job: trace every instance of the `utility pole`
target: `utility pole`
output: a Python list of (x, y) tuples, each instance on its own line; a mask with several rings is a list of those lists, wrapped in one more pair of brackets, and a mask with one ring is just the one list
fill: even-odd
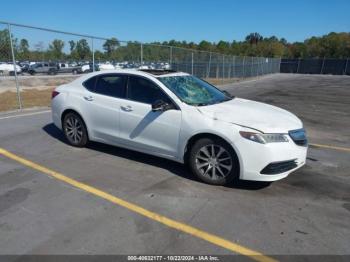
[(8, 26), (8, 30), (10, 41), (10, 45), (11, 49), (12, 57), (14, 72), (16, 86), (17, 96), (18, 101), (19, 109), (22, 110), (22, 104), (20, 92), (19, 87), (17, 72), (17, 68), (16, 64), (14, 51), (13, 44), (11, 29), (11, 25), (9, 23)]
[(92, 71), (95, 72), (95, 63), (94, 48), (94, 42), (92, 37), (91, 39), (92, 53), (92, 68), (93, 66)]
[(194, 70), (194, 54), (192, 51), (191, 56), (191, 73), (193, 76)]
[(143, 45), (141, 42), (140, 47), (140, 58), (141, 68), (143, 65)]

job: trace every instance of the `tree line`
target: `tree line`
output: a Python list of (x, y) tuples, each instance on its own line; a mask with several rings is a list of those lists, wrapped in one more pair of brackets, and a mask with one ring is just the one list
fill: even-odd
[[(302, 42), (289, 43), (286, 39), (274, 36), (268, 37), (264, 37), (257, 33), (251, 33), (242, 41), (220, 41), (216, 43), (203, 40), (198, 43), (174, 40), (161, 42), (154, 42), (147, 44), (143, 44), (142, 49), (144, 61), (169, 61), (169, 57), (180, 60), (190, 60), (191, 53), (176, 48), (184, 48), (202, 51), (214, 52), (228, 55), (241, 56), (268, 57), (297, 58), (346, 58), (350, 57), (350, 33), (332, 33), (319, 37), (311, 37)], [(81, 39), (77, 41), (71, 40), (67, 42), (59, 39), (55, 39), (45, 47), (44, 41), (40, 41), (31, 45), (27, 39), (19, 39), (12, 37), (16, 56), (16, 60), (22, 61), (59, 60), (84, 61), (92, 59), (92, 52), (89, 42), (85, 39)], [(141, 46), (139, 42), (121, 42), (114, 38), (104, 41), (101, 50), (95, 50), (94, 55), (96, 60), (135, 61), (140, 61)], [(0, 61), (11, 61), (11, 52), (9, 32), (6, 28), (5, 30), (0, 31)], [(208, 53), (202, 53), (201, 57), (208, 60)], [(171, 51), (169, 46), (174, 47)]]

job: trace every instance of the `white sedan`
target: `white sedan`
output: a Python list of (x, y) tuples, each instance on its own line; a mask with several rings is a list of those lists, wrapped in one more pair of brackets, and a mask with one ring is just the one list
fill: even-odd
[(0, 64), (0, 75), (4, 75), (6, 74), (10, 75), (14, 75), (15, 70), (16, 68), (16, 73), (20, 74), (22, 71), (20, 66), (19, 65), (15, 65), (15, 67), (13, 64), (9, 63), (4, 63)]
[(168, 70), (114, 70), (92, 73), (81, 77), (68, 84), (59, 86), (52, 94), (52, 114), (55, 125), (63, 131), (68, 142), (74, 146), (83, 147), (90, 141), (95, 141), (130, 149), (188, 164), (193, 174), (201, 180), (210, 184), (223, 185), (239, 179), (261, 181), (273, 181), (281, 179), (305, 164), (307, 149), (307, 141), (302, 122), (293, 114), (280, 108), (262, 103), (233, 97), (202, 80), (186, 73), (175, 72)]

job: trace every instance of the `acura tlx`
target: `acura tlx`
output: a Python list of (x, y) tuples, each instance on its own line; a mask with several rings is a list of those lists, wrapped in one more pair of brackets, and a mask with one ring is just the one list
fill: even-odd
[(307, 138), (302, 122), (292, 113), (274, 106), (235, 97), (190, 74), (168, 70), (112, 70), (87, 74), (70, 83), (59, 86), (52, 92), (52, 113), (54, 124), (62, 130), (67, 140), (72, 146), (83, 147), (90, 141), (100, 142), (173, 160), (188, 165), (194, 175), (204, 182), (217, 185), (229, 184), (237, 179), (260, 181), (274, 181), (284, 178), (305, 164), (307, 152)]

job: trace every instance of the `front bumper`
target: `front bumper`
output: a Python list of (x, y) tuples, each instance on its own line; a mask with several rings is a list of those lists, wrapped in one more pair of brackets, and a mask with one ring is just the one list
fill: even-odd
[(244, 180), (265, 181), (275, 181), (287, 177), (292, 172), (298, 169), (304, 165), (306, 161), (307, 151), (307, 146), (302, 146), (298, 145), (291, 139), (287, 142), (263, 144), (257, 143), (243, 138), (235, 142), (235, 146), (238, 152), (240, 163), (240, 179)]

